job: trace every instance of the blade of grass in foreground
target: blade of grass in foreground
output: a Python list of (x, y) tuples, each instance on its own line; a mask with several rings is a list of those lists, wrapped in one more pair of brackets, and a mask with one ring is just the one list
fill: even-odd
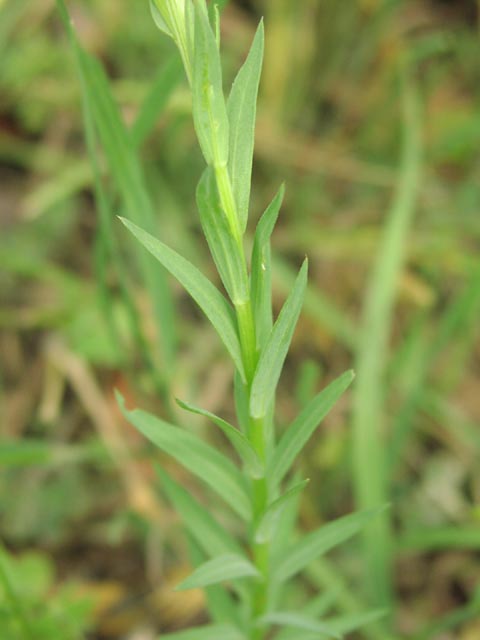
[[(420, 175), (420, 121), (418, 99), (414, 88), (405, 72), (404, 85), (404, 127), (402, 161), (397, 191), (392, 208), (387, 219), (382, 241), (371, 279), (363, 314), (361, 335), (359, 340), (356, 361), (357, 380), (354, 390), (353, 415), (353, 477), (358, 509), (365, 509), (387, 503), (389, 499), (389, 481), (386, 460), (386, 447), (382, 425), (383, 403), (383, 377), (385, 361), (391, 329), (393, 308), (395, 300), (398, 280), (404, 261), (407, 237), (414, 211)], [(387, 607), (392, 601), (392, 545), (389, 513), (384, 513), (364, 529), (364, 549), (365, 575), (369, 576), (369, 591), (374, 604)]]

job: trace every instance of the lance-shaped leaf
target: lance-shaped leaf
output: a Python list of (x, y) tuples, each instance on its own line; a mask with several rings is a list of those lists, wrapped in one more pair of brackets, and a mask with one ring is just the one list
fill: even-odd
[(202, 505), (187, 491), (166, 473), (159, 465), (155, 465), (156, 471), (160, 479), (162, 487), (170, 501), (182, 519), (186, 529), (208, 557), (232, 552), (240, 554), (240, 548), (235, 539), (231, 537), (225, 529), (219, 525), (207, 509)]
[(227, 108), (230, 130), (229, 167), (233, 191), (238, 213), (241, 230), (244, 232), (247, 224), (249, 205), (254, 144), (254, 134), (256, 114), (256, 105), (264, 51), (264, 29), (262, 20), (258, 28), (247, 58), (234, 81), (228, 101)]
[(302, 306), (307, 280), (308, 261), (305, 260), (291, 292), (278, 316), (268, 340), (260, 356), (252, 384), (250, 400), (250, 413), (253, 418), (259, 418), (264, 416), (274, 395), (276, 388)]
[(184, 430), (174, 426), (140, 409), (127, 410), (122, 396), (117, 392), (117, 400), (126, 419), (146, 437), (163, 451), (170, 455), (219, 494), (241, 517), (247, 520), (250, 516), (250, 503), (245, 481), (242, 475), (230, 460), (194, 435)]
[(328, 620), (328, 623), (333, 629), (342, 634), (349, 634), (373, 622), (375, 622), (388, 615), (388, 609), (377, 609), (375, 610), (355, 614), (351, 614), (334, 618)]
[(274, 569), (272, 579), (276, 582), (283, 582), (302, 570), (321, 555), (347, 540), (358, 532), (385, 508), (367, 510), (347, 515), (321, 527), (320, 529), (305, 536), (279, 557), (273, 564)]
[(246, 638), (239, 630), (232, 626), (228, 625), (209, 625), (194, 629), (167, 634), (162, 634), (161, 640), (246, 640)]
[(212, 168), (206, 168), (197, 188), (197, 203), (200, 215), (201, 224), (211, 252), (221, 278), (230, 298), (235, 305), (245, 304), (249, 296), (247, 271), (242, 249), (232, 234), (228, 221), (222, 209), (215, 180), (215, 176)]
[(170, 29), (165, 19), (157, 6), (156, 0), (149, 0), (151, 14), (157, 28), (170, 37), (173, 37)]
[(197, 407), (195, 405), (177, 399), (177, 403), (184, 409), (193, 413), (207, 417), (212, 421), (220, 428), (236, 450), (246, 467), (250, 475), (255, 478), (263, 477), (264, 473), (264, 467), (256, 452), (248, 440), (245, 435), (228, 422), (208, 411)]
[(277, 486), (291, 467), (297, 456), (320, 423), (348, 387), (354, 378), (354, 371), (347, 371), (329, 385), (311, 400), (286, 431), (276, 448), (270, 462), (268, 476), (273, 487)]
[(260, 577), (261, 575), (257, 568), (248, 560), (244, 556), (237, 554), (224, 554), (206, 562), (199, 567), (185, 580), (175, 590), (184, 590), (197, 588), (201, 588), (227, 581), (233, 581), (241, 578), (252, 577)]
[(284, 197), (285, 189), (282, 185), (274, 198), (263, 214), (256, 228), (252, 253), (251, 266), (251, 298), (256, 324), (257, 349), (262, 349), (271, 331), (273, 322), (272, 315), (272, 288), (271, 257), (270, 240)]
[(195, 10), (195, 26), (192, 94), (194, 123), (201, 149), (208, 165), (226, 166), (228, 160), (229, 128), (225, 100), (223, 92), (221, 63), (215, 35), (208, 21), (208, 16), (204, 10), (196, 5)]
[[(206, 606), (212, 623), (220, 624), (233, 623), (237, 628), (242, 628), (243, 624), (242, 616), (236, 601), (230, 591), (226, 589), (220, 584), (205, 587)], [(205, 555), (196, 540), (189, 534), (187, 538), (190, 559), (193, 567), (198, 567), (207, 560)]]
[(156, 238), (128, 220), (120, 218), (122, 222), (141, 243), (183, 286), (203, 311), (214, 327), (230, 354), (244, 380), (245, 376), (238, 336), (232, 308), (218, 290), (194, 265)]
[(276, 528), (276, 526), (283, 511), (291, 500), (297, 496), (306, 486), (309, 482), (308, 479), (297, 484), (290, 489), (283, 495), (276, 500), (269, 506), (259, 524), (255, 534), (255, 541), (258, 543), (263, 543), (270, 540)]
[(258, 622), (262, 625), (269, 624), (278, 625), (284, 627), (291, 627), (318, 634), (322, 637), (332, 638), (341, 638), (341, 634), (327, 623), (320, 622), (313, 618), (296, 612), (272, 612), (261, 617)]

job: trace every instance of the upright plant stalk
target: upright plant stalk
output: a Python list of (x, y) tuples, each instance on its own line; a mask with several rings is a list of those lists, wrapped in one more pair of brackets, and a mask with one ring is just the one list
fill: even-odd
[(358, 532), (379, 510), (351, 514), (297, 539), (292, 535), (291, 514), (296, 515), (297, 499), (307, 481), (281, 487), (295, 460), (326, 414), (351, 383), (354, 373), (346, 372), (310, 401), (276, 444), (273, 425), (275, 392), (303, 302), (307, 280), (307, 260), (303, 264), (275, 324), (272, 318), (270, 238), (282, 203), (283, 186), (266, 209), (256, 229), (251, 259), (246, 258), (243, 241), (248, 221), (257, 96), (264, 50), (263, 23), (259, 25), (251, 49), (233, 84), (227, 100), (224, 95), (220, 54), (219, 10), (208, 11), (206, 0), (149, 0), (156, 26), (173, 39), (179, 50), (191, 90), (194, 125), (207, 166), (197, 187), (197, 203), (203, 231), (229, 300), (185, 258), (127, 219), (122, 222), (154, 257), (176, 277), (207, 316), (231, 356), (236, 371), (235, 396), (239, 428), (205, 410), (179, 400), (182, 408), (205, 416), (224, 432), (241, 462), (241, 467), (194, 435), (139, 409), (129, 411), (119, 395), (118, 400), (127, 419), (158, 447), (176, 459), (215, 492), (243, 522), (246, 542), (241, 543), (163, 470), (158, 470), (165, 492), (182, 517), (193, 543), (193, 561), (198, 567), (178, 588), (204, 588), (212, 624), (197, 629), (161, 637), (184, 640), (263, 640), (273, 627), (280, 629), (275, 637), (296, 640), (317, 636), (338, 637), (381, 614), (377, 612), (347, 620), (333, 618), (325, 623), (319, 617), (326, 615), (323, 607), (317, 614), (312, 606), (290, 613), (285, 606), (289, 580), (304, 570), (312, 561)]

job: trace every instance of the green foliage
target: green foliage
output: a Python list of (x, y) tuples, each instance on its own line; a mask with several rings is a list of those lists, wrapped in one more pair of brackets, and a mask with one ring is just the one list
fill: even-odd
[(128, 220), (122, 219), (123, 223), (158, 261), (175, 276), (201, 308), (214, 327), (230, 354), (241, 375), (245, 377), (238, 336), (231, 307), (215, 286), (195, 267), (188, 261), (173, 250)]
[[(299, 497), (308, 482), (297, 479), (285, 489), (281, 485), (310, 436), (354, 378), (348, 371), (307, 404), (276, 446), (275, 427), (275, 393), (303, 305), (307, 284), (307, 259), (302, 265), (276, 321), (273, 322), (271, 286), (272, 273), (270, 240), (283, 199), (284, 189), (280, 189), (258, 223), (249, 267), (244, 246), (248, 220), (257, 98), (264, 51), (263, 22), (259, 25), (248, 55), (233, 84), (228, 101), (223, 89), (218, 10), (208, 11), (204, 1), (153, 0), (151, 8), (157, 27), (172, 38), (179, 49), (191, 91), (194, 126), (207, 166), (197, 187), (197, 202), (202, 230), (226, 292), (226, 297), (191, 262), (157, 238), (151, 223), (151, 209), (131, 139), (138, 145), (153, 121), (148, 101), (131, 133), (125, 132), (99, 66), (81, 50), (71, 30), (71, 37), (84, 84), (88, 85), (86, 111), (98, 133), (129, 217), (120, 220), (144, 247), (140, 264), (146, 265), (145, 280), (148, 286), (152, 257), (174, 276), (200, 307), (230, 354), (235, 369), (238, 428), (208, 411), (179, 400), (180, 407), (210, 419), (229, 440), (238, 455), (242, 468), (186, 429), (171, 424), (140, 409), (127, 410), (121, 394), (116, 394), (124, 417), (150, 441), (207, 485), (240, 520), (243, 531), (239, 540), (164, 471), (158, 471), (163, 489), (183, 520), (190, 537), (191, 556), (195, 569), (178, 589), (205, 588), (212, 623), (230, 622), (231, 626), (208, 626), (167, 636), (180, 639), (222, 638), (263, 640), (275, 626), (339, 638), (342, 632), (322, 620), (323, 610), (289, 614), (284, 599), (290, 579), (305, 570), (315, 560), (357, 533), (380, 512), (376, 509), (350, 514), (296, 540), (295, 533)], [(174, 83), (168, 68), (158, 79), (159, 87), (170, 90)], [(228, 590), (230, 584), (237, 596), (238, 608)], [(110, 212), (104, 219), (110, 225)]]
[(177, 427), (168, 424), (164, 421), (140, 409), (129, 411), (125, 408), (123, 399), (117, 392), (117, 399), (126, 418), (142, 433), (158, 447), (176, 459), (189, 470), (200, 478), (222, 497), (242, 518), (248, 519), (250, 515), (250, 506), (245, 480), (229, 459), (195, 436)]
[(274, 452), (270, 463), (269, 476), (274, 486), (281, 481), (321, 421), (332, 408), (354, 379), (354, 371), (347, 371), (311, 400), (284, 434)]
[(77, 640), (89, 628), (92, 609), (92, 603), (80, 596), (68, 585), (57, 586), (54, 600), (49, 596), (54, 585), (54, 569), (47, 557), (39, 553), (29, 552), (16, 557), (9, 556), (0, 546), (0, 620), (2, 636), (6, 640), (47, 640), (55, 636), (59, 640)]
[(279, 556), (274, 564), (272, 581), (283, 582), (302, 570), (317, 558), (331, 549), (352, 537), (379, 514), (379, 509), (346, 515), (322, 527), (317, 531), (310, 533), (291, 546)]
[(220, 555), (206, 562), (199, 567), (185, 580), (177, 587), (177, 590), (185, 590), (209, 586), (226, 581), (234, 581), (243, 578), (251, 577), (256, 578), (261, 578), (261, 574), (255, 566), (243, 556), (236, 554)]
[(256, 105), (264, 51), (264, 32), (263, 21), (259, 26), (246, 61), (240, 70), (234, 82), (228, 99), (227, 108), (230, 131), (229, 146), (229, 170), (232, 177), (232, 188), (238, 213), (241, 231), (244, 233), (247, 225), (250, 197), (256, 111)]

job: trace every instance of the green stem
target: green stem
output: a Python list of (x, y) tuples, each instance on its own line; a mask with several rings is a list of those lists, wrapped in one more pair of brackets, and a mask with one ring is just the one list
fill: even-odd
[[(269, 543), (257, 543), (254, 538), (256, 529), (268, 506), (268, 489), (266, 477), (252, 480), (252, 494), (253, 518), (251, 530), (251, 554), (255, 564), (262, 577), (258, 582), (254, 583), (252, 591), (252, 613), (254, 621), (266, 613), (268, 602), (269, 578)], [(250, 298), (245, 301), (235, 305), (238, 329), (247, 385), (247, 395), (249, 400), (258, 357), (256, 342), (256, 325)], [(232, 236), (236, 242), (237, 248), (247, 276), (247, 266), (238, 214), (229, 173), (227, 167), (223, 165), (216, 165), (215, 170), (216, 182), (222, 208), (227, 218)], [(261, 460), (265, 463), (266, 457), (266, 443), (264, 417), (260, 418), (250, 418), (248, 437)], [(265, 629), (252, 627), (251, 640), (263, 640), (265, 636)]]
[[(252, 614), (254, 621), (266, 613), (268, 602), (269, 578), (269, 559), (270, 551), (268, 542), (262, 543), (257, 543), (254, 538), (256, 529), (268, 506), (268, 489), (266, 477), (252, 480), (252, 495), (253, 517), (251, 532), (251, 547), (253, 560), (262, 577), (258, 582), (254, 583), (252, 594)], [(247, 378), (248, 397), (250, 397), (251, 387), (257, 359), (255, 328), (254, 318), (250, 302), (249, 300), (247, 305), (237, 306), (236, 310), (243, 357)], [(266, 457), (266, 443), (264, 417), (260, 418), (250, 418), (248, 436), (251, 443), (264, 464)], [(253, 627), (251, 631), (251, 640), (263, 640), (265, 635), (265, 629)]]

